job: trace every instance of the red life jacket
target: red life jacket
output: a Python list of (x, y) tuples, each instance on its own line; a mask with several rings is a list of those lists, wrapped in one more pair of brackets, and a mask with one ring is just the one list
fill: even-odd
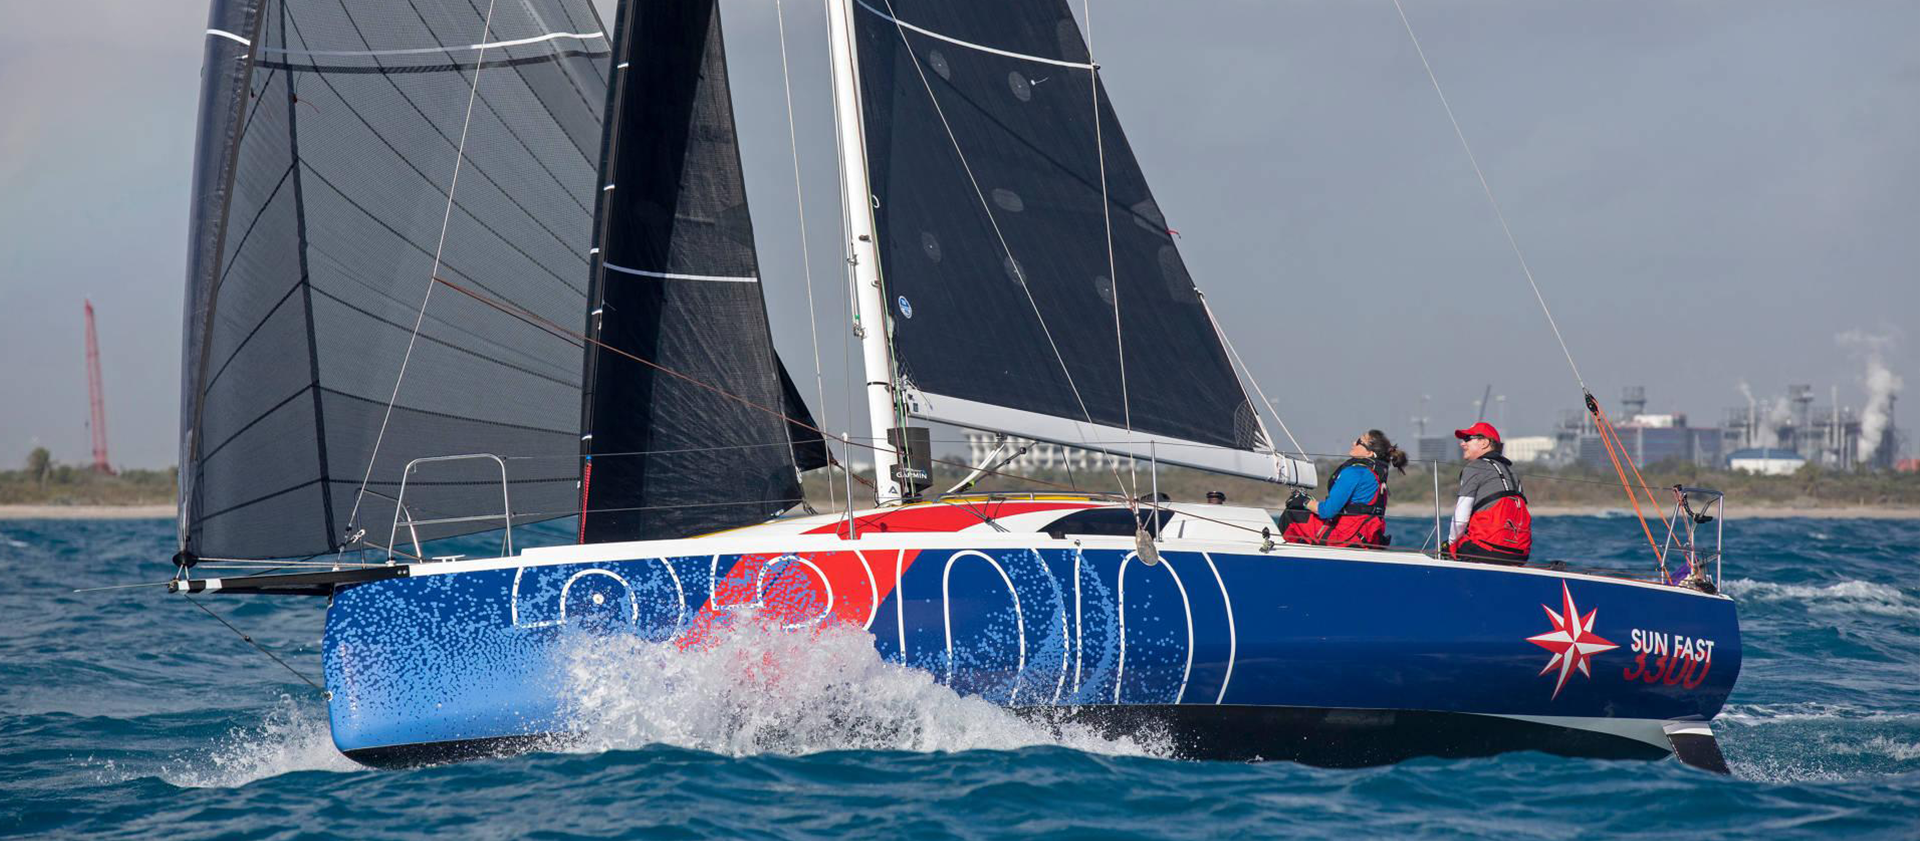
[(1365, 502), (1350, 501), (1329, 523), (1310, 513), (1308, 523), (1291, 525), (1283, 532), (1283, 538), (1295, 542), (1335, 546), (1386, 546), (1388, 541), (1384, 526), (1384, 516), (1388, 499), (1386, 462), (1379, 459), (1350, 458), (1335, 469), (1330, 476), (1329, 489), (1337, 482), (1340, 472), (1351, 467), (1363, 467), (1372, 471), (1377, 481), (1377, 490), (1372, 499)]
[(1503, 485), (1502, 490), (1476, 500), (1462, 540), (1516, 554), (1523, 558), (1531, 552), (1531, 520), (1526, 498), (1509, 460), (1497, 455), (1487, 455), (1480, 460), (1491, 464)]

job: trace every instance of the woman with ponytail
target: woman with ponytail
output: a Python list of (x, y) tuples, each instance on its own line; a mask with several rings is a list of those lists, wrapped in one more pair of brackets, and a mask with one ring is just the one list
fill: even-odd
[(1349, 451), (1349, 458), (1332, 472), (1326, 497), (1302, 521), (1291, 524), (1282, 533), (1288, 541), (1337, 546), (1386, 547), (1390, 541), (1384, 527), (1384, 517), (1388, 500), (1387, 482), (1389, 467), (1398, 469), (1404, 474), (1408, 456), (1389, 441), (1382, 431), (1375, 429), (1367, 432), (1355, 440)]

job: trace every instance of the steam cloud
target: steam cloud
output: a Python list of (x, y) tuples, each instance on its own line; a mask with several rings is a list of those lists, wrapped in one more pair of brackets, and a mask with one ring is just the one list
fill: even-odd
[(1886, 433), (1892, 426), (1892, 414), (1893, 402), (1903, 385), (1902, 378), (1890, 370), (1885, 360), (1887, 350), (1893, 341), (1891, 336), (1871, 334), (1856, 330), (1836, 335), (1836, 342), (1863, 359), (1866, 368), (1861, 381), (1867, 393), (1867, 400), (1862, 414), (1861, 431), (1862, 459), (1871, 459), (1878, 455), (1881, 448), (1889, 443)]
[(1755, 431), (1755, 439), (1751, 445), (1763, 448), (1774, 448), (1780, 445), (1778, 430), (1792, 422), (1791, 406), (1784, 396), (1763, 401), (1756, 398), (1750, 386), (1745, 380), (1740, 380), (1736, 387), (1749, 402), (1754, 415), (1750, 419)]

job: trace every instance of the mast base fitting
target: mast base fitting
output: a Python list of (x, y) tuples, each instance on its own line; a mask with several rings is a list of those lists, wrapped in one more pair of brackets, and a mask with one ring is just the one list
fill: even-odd
[(191, 552), (186, 550), (181, 550), (174, 555), (171, 560), (175, 566), (183, 569), (190, 568), (196, 565), (200, 560), (198, 556)]

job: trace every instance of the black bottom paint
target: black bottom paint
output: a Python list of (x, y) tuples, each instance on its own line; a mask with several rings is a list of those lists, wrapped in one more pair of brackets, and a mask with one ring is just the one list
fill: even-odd
[(1659, 759), (1671, 755), (1667, 749), (1627, 737), (1525, 721), (1464, 713), (1218, 705), (1104, 705), (1063, 708), (1032, 707), (1015, 710), (1031, 720), (1069, 722), (1091, 727), (1109, 739), (1137, 733), (1166, 738), (1178, 758), (1226, 761), (1291, 761), (1322, 767), (1359, 767), (1389, 764), (1419, 757), (1466, 758), (1529, 750), (1564, 756), (1606, 759)]
[[(1292, 761), (1321, 767), (1359, 767), (1388, 764), (1420, 757), (1467, 758), (1530, 750), (1568, 757), (1654, 760), (1673, 755), (1668, 749), (1630, 738), (1534, 722), (1462, 713), (1220, 705), (1103, 705), (1075, 707), (1025, 707), (1012, 710), (1032, 722), (1089, 726), (1106, 737), (1142, 736), (1171, 745), (1175, 758), (1222, 761)], [(529, 753), (564, 743), (566, 736), (540, 734), (369, 748), (345, 752), (349, 759), (376, 768), (403, 768)], [(1719, 756), (1710, 736), (1700, 738)], [(1714, 771), (1714, 766), (1688, 762)]]
[(545, 734), (511, 736), (387, 746), (344, 751), (347, 758), (367, 766), (385, 769), (399, 769), (491, 758), (499, 758), (540, 751), (562, 742), (564, 737)]

